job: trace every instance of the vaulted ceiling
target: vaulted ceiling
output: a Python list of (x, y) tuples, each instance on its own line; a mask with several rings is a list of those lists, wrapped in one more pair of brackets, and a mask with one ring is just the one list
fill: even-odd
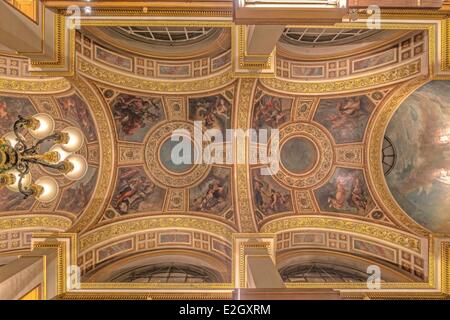
[[(169, 261), (180, 274), (186, 273), (193, 282), (208, 276), (216, 282), (229, 282), (231, 277), (232, 233), (277, 233), (277, 249), (286, 279), (305, 274), (300, 267), (288, 274), (288, 261), (299, 258), (289, 253), (306, 247), (318, 273), (339, 262), (338, 278), (348, 274), (352, 259), (360, 259), (356, 266), (379, 260), (390, 271), (385, 279), (426, 281), (429, 267), (428, 236), (431, 232), (450, 234), (448, 159), (448, 103), (435, 92), (448, 92), (449, 83), (444, 81), (427, 82), (430, 67), (428, 34), (424, 31), (388, 30), (370, 33), (360, 30), (286, 29), (278, 47), (274, 78), (235, 78), (232, 72), (231, 36), (229, 28), (122, 28), (88, 27), (76, 33), (76, 72), (74, 77), (33, 80), (34, 85), (18, 80), (18, 88), (3, 88), (0, 97), (0, 134), (8, 132), (17, 116), (45, 112), (54, 116), (57, 126), (76, 125), (85, 134), (85, 146), (80, 152), (88, 159), (89, 167), (86, 177), (75, 183), (55, 173), (36, 169), (33, 176), (53, 175), (61, 186), (60, 195), (54, 202), (43, 204), (4, 189), (0, 190), (0, 253), (13, 253), (29, 249), (31, 233), (39, 231), (68, 231), (78, 233), (79, 249), (78, 264), (89, 281), (128, 281), (166, 274)], [(225, 133), (227, 129), (280, 129), (280, 170), (273, 176), (261, 174), (261, 166), (253, 161), (251, 149), (245, 153), (245, 163), (177, 164), (170, 157), (174, 144), (169, 137), (178, 128), (194, 133), (194, 121), (199, 121), (206, 128)], [(0, 56), (0, 70), (5, 76), (29, 80), (25, 59), (15, 56)], [(205, 266), (203, 270), (216, 269), (214, 275), (196, 270), (195, 265)], [(158, 266), (143, 270), (150, 262)]]

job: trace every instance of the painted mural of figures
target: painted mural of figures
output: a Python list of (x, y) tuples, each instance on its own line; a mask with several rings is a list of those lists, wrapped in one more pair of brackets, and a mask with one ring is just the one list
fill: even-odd
[(258, 129), (263, 128), (277, 128), (283, 123), (289, 120), (290, 108), (291, 100), (267, 95), (263, 95), (255, 104), (254, 118), (254, 122), (253, 126)]
[(120, 94), (112, 101), (111, 105), (113, 113), (119, 132), (119, 138), (122, 139), (132, 141), (142, 141), (147, 131), (156, 123), (164, 118), (164, 111), (160, 99), (145, 97), (134, 96), (125, 94)]
[(356, 122), (360, 116), (361, 102), (360, 97), (352, 97), (346, 101), (337, 103), (336, 107), (337, 109), (337, 114), (331, 114), (327, 119), (331, 124), (331, 129), (344, 129), (348, 127), (351, 128), (355, 128), (357, 124)]
[(266, 176), (260, 176), (254, 172), (253, 181), (254, 199), (256, 207), (263, 213), (266, 215), (270, 215), (270, 214), (288, 211), (292, 211), (291, 197), (288, 191), (283, 189), (279, 186), (270, 178)]
[(58, 104), (59, 105), (62, 117), (66, 119), (71, 120), (79, 126), (85, 135), (88, 141), (92, 141), (97, 140), (97, 136), (93, 119), (88, 107), (84, 101), (76, 94), (66, 97), (57, 98)]
[(198, 185), (190, 189), (190, 211), (196, 211), (214, 213), (218, 214), (223, 212), (231, 206), (230, 186), (230, 170), (226, 168), (213, 167), (211, 171), (205, 179)]
[(346, 204), (357, 209), (359, 211), (365, 211), (367, 204), (367, 200), (365, 196), (364, 191), (361, 185), (360, 179), (356, 177), (352, 177), (351, 185), (351, 192), (349, 196), (347, 193), (345, 179), (339, 179), (336, 183), (336, 190), (334, 194), (329, 196), (328, 199), (329, 206), (335, 209), (339, 210), (345, 208)]
[(132, 170), (125, 174), (120, 178), (125, 179), (126, 183), (119, 191), (114, 199), (115, 207), (119, 212), (123, 214), (128, 213), (129, 210), (138, 208), (140, 203), (145, 199), (145, 197), (153, 193), (155, 186), (152, 182), (141, 176), (136, 177), (137, 171)]
[(344, 143), (361, 142), (363, 139), (368, 120), (374, 108), (374, 104), (365, 96), (354, 96), (346, 98), (325, 99), (321, 100), (317, 109), (314, 120), (322, 124), (328, 129), (335, 139), (336, 143)]
[(77, 182), (71, 186), (67, 189), (63, 191), (61, 200), (59, 203), (58, 210), (70, 212), (75, 213), (80, 213), (87, 205), (91, 198), (97, 181), (98, 169), (94, 167), (90, 167), (87, 173), (83, 179)]
[(344, 208), (344, 207), (346, 200), (346, 192), (345, 185), (343, 181), (339, 179), (336, 184), (336, 190), (334, 195), (329, 195), (328, 200), (329, 206), (333, 208), (338, 210)]
[(218, 94), (218, 95), (209, 97), (189, 99), (189, 105), (190, 119), (196, 121), (202, 121), (202, 124), (205, 129), (218, 129), (224, 132), (230, 126), (231, 112), (231, 105), (229, 101), (225, 99), (222, 95)]
[(4, 189), (0, 189), (0, 212), (15, 211), (26, 211), (30, 210), (35, 202), (35, 200), (32, 196), (24, 200), (24, 196), (19, 193), (11, 191), (6, 188), (2, 188)]
[(227, 192), (221, 182), (216, 180), (208, 185), (208, 189), (205, 195), (194, 200), (194, 203), (197, 203), (200, 211), (207, 211), (211, 210), (222, 203), (226, 201), (227, 196)]
[(315, 191), (316, 198), (322, 211), (329, 211), (343, 213), (348, 213), (360, 215), (366, 215), (375, 207), (374, 203), (368, 191), (364, 178), (363, 172), (357, 169), (337, 168), (333, 176), (327, 184)]
[(10, 131), (14, 123), (17, 119), (18, 115), (25, 116), (33, 115), (37, 112), (31, 103), (29, 99), (25, 98), (12, 97), (4, 96), (0, 96), (0, 136)]
[(117, 184), (111, 203), (112, 207), (120, 214), (125, 214), (148, 211), (156, 211), (161, 210), (164, 197), (164, 191), (153, 183), (147, 176), (141, 167), (133, 167), (129, 168), (121, 168), (119, 171)]
[(361, 180), (358, 178), (354, 177), (351, 196), (349, 200), (349, 204), (355, 207), (359, 210), (358, 211), (362, 210), (363, 211), (366, 209), (367, 205), (367, 198), (366, 198), (364, 189), (362, 186)]

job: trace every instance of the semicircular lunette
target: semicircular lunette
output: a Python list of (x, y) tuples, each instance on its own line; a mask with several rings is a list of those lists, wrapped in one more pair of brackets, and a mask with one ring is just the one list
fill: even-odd
[(450, 232), (450, 124), (449, 81), (433, 81), (423, 86), (410, 95), (399, 107), (390, 121), (386, 131), (386, 136), (391, 140), (397, 156), (396, 162), (392, 170), (386, 177), (386, 181), (393, 196), (402, 209), (412, 218), (421, 225), (434, 232), (446, 233)]

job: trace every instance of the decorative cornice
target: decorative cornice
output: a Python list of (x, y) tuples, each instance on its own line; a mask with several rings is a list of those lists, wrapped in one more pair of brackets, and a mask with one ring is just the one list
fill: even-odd
[(82, 252), (88, 248), (105, 241), (125, 235), (146, 230), (170, 228), (178, 228), (195, 229), (204, 231), (230, 241), (233, 233), (237, 232), (229, 226), (225, 224), (205, 218), (182, 216), (157, 216), (124, 221), (107, 225), (91, 231), (85, 234), (80, 237), (80, 251)]
[(373, 237), (416, 252), (421, 252), (421, 242), (419, 238), (413, 236), (393, 229), (378, 225), (341, 218), (329, 217), (305, 216), (300, 217), (288, 217), (270, 221), (261, 228), (261, 232), (274, 233), (287, 230), (307, 228), (319, 228), (345, 231), (360, 234), (369, 237)]
[(70, 89), (70, 82), (63, 78), (43, 79), (20, 79), (14, 78), (0, 77), (0, 91), (19, 93), (23, 94), (28, 93), (34, 94), (39, 93), (58, 93), (66, 91)]
[(149, 80), (145, 78), (133, 77), (129, 75), (110, 70), (107, 70), (99, 66), (89, 62), (79, 57), (77, 65), (79, 72), (92, 79), (115, 86), (147, 92), (177, 93), (184, 92), (198, 92), (212, 90), (230, 84), (234, 79), (232, 73), (229, 71), (207, 78), (201, 79), (186, 80), (186, 79), (176, 81), (164, 80)]
[(348, 92), (377, 87), (406, 80), (414, 76), (417, 76), (421, 71), (421, 60), (419, 59), (407, 64), (386, 71), (380, 72), (362, 77), (351, 79), (333, 81), (311, 82), (298, 82), (288, 81), (276, 78), (269, 78), (261, 79), (262, 84), (271, 89), (283, 92), (310, 94), (322, 94)]
[(35, 213), (31, 215), (26, 215), (2, 217), (0, 219), (0, 230), (9, 230), (29, 228), (55, 229), (63, 231), (67, 230), (72, 224), (71, 220), (65, 217), (60, 216), (56, 215), (43, 215)]

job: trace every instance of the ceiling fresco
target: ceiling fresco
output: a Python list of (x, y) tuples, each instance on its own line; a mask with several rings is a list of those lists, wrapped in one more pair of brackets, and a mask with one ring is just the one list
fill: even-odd
[[(387, 195), (380, 195), (368, 159), (378, 117), (408, 82), (420, 79), (428, 73), (427, 36), (424, 32), (399, 33), (389, 37), (389, 43), (378, 43), (368, 50), (337, 58), (328, 58), (314, 62), (293, 59), (292, 53), (276, 57), (275, 78), (261, 79), (236, 78), (232, 75), (230, 44), (206, 52), (176, 59), (139, 52), (125, 51), (97, 38), (94, 32), (78, 32), (76, 37), (77, 75), (69, 81), (70, 89), (60, 92), (18, 94), (4, 91), (0, 93), (0, 134), (7, 132), (18, 114), (50, 113), (59, 127), (68, 124), (79, 127), (85, 135), (85, 147), (79, 151), (88, 158), (89, 168), (85, 178), (75, 183), (48, 171), (59, 181), (62, 191), (57, 200), (48, 204), (40, 204), (31, 199), (24, 201), (6, 189), (0, 190), (0, 217), (37, 217), (46, 215), (65, 218), (65, 224), (57, 228), (36, 226), (24, 228), (0, 229), (0, 253), (29, 248), (31, 233), (36, 230), (77, 232), (79, 244), (78, 264), (86, 281), (150, 281), (179, 270), (185, 282), (231, 282), (233, 233), (275, 233), (277, 256), (303, 249), (331, 251), (379, 262), (401, 274), (400, 279), (427, 280), (429, 268), (427, 235), (410, 228), (411, 217), (430, 231), (450, 232), (450, 219), (446, 213), (448, 185), (443, 161), (447, 159), (447, 144), (433, 143), (435, 135), (446, 129), (446, 103), (436, 97), (432, 90), (448, 90), (448, 82), (433, 82), (416, 91), (399, 107), (386, 132), (400, 156), (386, 180), (395, 199), (405, 212), (395, 213), (386, 203)], [(175, 130), (184, 130), (192, 150), (204, 150), (211, 142), (192, 139), (196, 123), (201, 125), (204, 133), (208, 128), (224, 134), (230, 129), (279, 130), (280, 167), (278, 173), (269, 176), (261, 174), (262, 165), (249, 161), (252, 153), (245, 153), (247, 163), (176, 163), (171, 156), (178, 144), (170, 139)], [(336, 257), (324, 262), (306, 261), (320, 272), (342, 262)], [(202, 274), (193, 267), (201, 264), (206, 270), (220, 268), (220, 277)], [(284, 277), (320, 277), (306, 274), (299, 267)], [(344, 267), (342, 273), (336, 272), (335, 279), (353, 279)], [(22, 242), (13, 248), (13, 233)], [(376, 155), (381, 165), (381, 149)], [(121, 274), (112, 272), (116, 266)]]
[[(295, 213), (300, 214), (316, 213), (346, 215), (374, 220), (372, 213), (377, 207), (366, 181), (364, 170), (364, 163), (360, 153), (364, 146), (368, 121), (376, 108), (388, 97), (393, 88), (387, 87), (363, 95), (355, 94), (320, 97), (316, 96), (298, 97), (291, 95), (277, 96), (260, 86), (256, 91), (254, 99), (253, 122), (255, 129), (264, 128), (276, 128), (280, 130), (280, 170), (272, 177), (262, 177), (256, 168), (252, 170), (252, 182), (257, 221), (261, 221), (274, 215)], [(389, 215), (377, 210), (376, 220), (391, 223)]]
[[(2, 134), (12, 130), (13, 125), (19, 114), (23, 116), (31, 115), (41, 112), (51, 114), (55, 121), (56, 129), (71, 126), (79, 127), (83, 132), (87, 143), (79, 152), (88, 159), (89, 166), (87, 174), (80, 181), (70, 181), (54, 169), (33, 168), (32, 174), (35, 178), (45, 175), (50, 175), (57, 180), (61, 188), (60, 196), (50, 203), (39, 203), (31, 197), (24, 200), (22, 195), (5, 188), (0, 191), (0, 210), (3, 214), (7, 212), (13, 212), (17, 214), (22, 214), (30, 211), (46, 213), (53, 212), (63, 215), (74, 221), (84, 210), (93, 196), (98, 174), (98, 140), (95, 124), (90, 110), (86, 103), (78, 93), (72, 89), (71, 91), (53, 96), (27, 96), (1, 95), (0, 100), (2, 125), (1, 126)], [(49, 145), (45, 143), (41, 146), (42, 151), (48, 151)], [(32, 136), (26, 136), (26, 140), (32, 140)]]
[(450, 127), (450, 106), (448, 102), (450, 85), (449, 81), (433, 81), (420, 88), (408, 97), (399, 107), (390, 121), (385, 135), (390, 138), (393, 143), (394, 149), (397, 156), (395, 165), (392, 171), (386, 178), (389, 188), (393, 195), (404, 211), (420, 224), (435, 232), (448, 233), (450, 229), (450, 174), (448, 162), (450, 155), (449, 141)]

